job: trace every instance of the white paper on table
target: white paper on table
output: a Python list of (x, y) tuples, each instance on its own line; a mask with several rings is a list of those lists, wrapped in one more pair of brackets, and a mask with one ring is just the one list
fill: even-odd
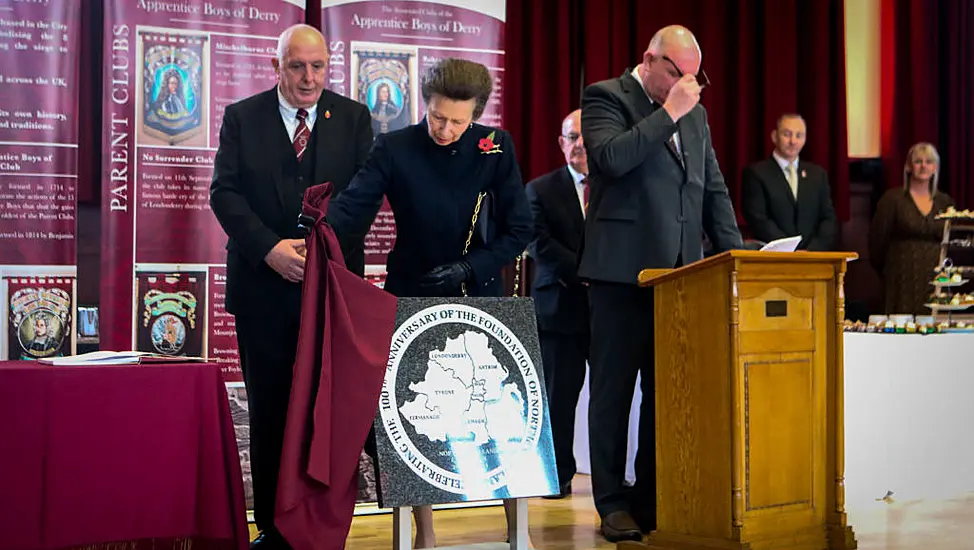
[(764, 245), (760, 250), (767, 252), (794, 252), (797, 248), (801, 241), (802, 237), (800, 236), (789, 237), (775, 240)]

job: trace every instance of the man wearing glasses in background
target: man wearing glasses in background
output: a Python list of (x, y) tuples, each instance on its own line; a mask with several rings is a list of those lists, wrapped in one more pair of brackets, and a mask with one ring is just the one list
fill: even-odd
[[(591, 333), (589, 426), (593, 496), (602, 521), (601, 532), (609, 541), (636, 540), (656, 528), (656, 515), (653, 302), (652, 289), (638, 287), (638, 273), (645, 268), (675, 268), (703, 258), (702, 243), (705, 233), (718, 252), (742, 247), (742, 240), (728, 192), (713, 149), (706, 112), (699, 102), (701, 90), (710, 83), (700, 66), (702, 54), (693, 33), (681, 26), (668, 26), (658, 31), (650, 41), (641, 64), (617, 78), (589, 85), (583, 93), (581, 124), (588, 161), (591, 192), (578, 277), (589, 282)], [(631, 489), (625, 486), (629, 410), (637, 373), (641, 376), (642, 403), (640, 411), (638, 451), (635, 462), (636, 482)]]
[(584, 384), (589, 347), (589, 329), (587, 288), (578, 278), (578, 254), (583, 240), (585, 211), (589, 194), (587, 181), (588, 167), (584, 141), (580, 135), (580, 110), (574, 110), (562, 122), (558, 143), (566, 164), (526, 184), (526, 192), (533, 216), (534, 236), (528, 250), (536, 265), (531, 294), (535, 303), (552, 431), (552, 436), (561, 492), (552, 498), (564, 498), (572, 493), (572, 480), (577, 471), (574, 453), (575, 414), (579, 396)]

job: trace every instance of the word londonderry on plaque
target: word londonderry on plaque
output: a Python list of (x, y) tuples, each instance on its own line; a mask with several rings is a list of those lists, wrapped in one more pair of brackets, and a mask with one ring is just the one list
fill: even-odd
[(400, 298), (394, 332), (375, 427), (379, 464), (379, 502), (382, 508), (549, 495), (559, 491), (533, 303), (527, 298)]

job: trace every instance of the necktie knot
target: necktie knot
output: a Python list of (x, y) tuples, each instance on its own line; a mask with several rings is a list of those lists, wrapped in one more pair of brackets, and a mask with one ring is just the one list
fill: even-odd
[(304, 109), (302, 108), (298, 108), (296, 116), (299, 121), (304, 122), (308, 116), (308, 112)]

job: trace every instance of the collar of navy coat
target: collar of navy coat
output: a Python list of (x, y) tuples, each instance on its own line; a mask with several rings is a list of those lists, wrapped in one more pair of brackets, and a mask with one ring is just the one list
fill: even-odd
[[(449, 145), (443, 146), (437, 144), (429, 134), (429, 129), (426, 116), (416, 124), (416, 128), (421, 129), (426, 139), (430, 149), (438, 154), (453, 155), (470, 155), (481, 154), (479, 147), (479, 140), (488, 136), (491, 132), (495, 132), (493, 142), (502, 146), (502, 152), (495, 155), (502, 155), (508, 152), (501, 143), (500, 130), (473, 122), (457, 141)], [(494, 155), (483, 155), (487, 157)]]

